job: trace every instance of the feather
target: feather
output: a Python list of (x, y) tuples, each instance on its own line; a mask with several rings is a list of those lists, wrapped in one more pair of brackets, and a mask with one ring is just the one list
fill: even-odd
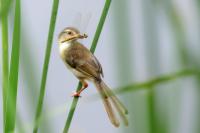
[[(105, 84), (103, 80), (99, 81), (95, 81), (95, 84), (100, 93), (102, 98), (103, 98), (103, 102), (105, 98), (107, 100), (109, 101), (107, 102), (112, 102), (113, 106), (115, 107), (118, 112), (120, 116), (123, 121), (123, 122), (127, 127), (128, 125), (128, 120), (126, 116), (127, 113), (128, 115), (128, 111), (118, 98), (117, 98), (109, 87)], [(111, 109), (110, 110), (112, 109), (113, 112), (113, 109), (111, 107), (111, 105), (109, 105)], [(106, 105), (105, 107), (107, 108)], [(105, 103), (104, 104), (105, 106)]]
[(101, 96), (102, 99), (105, 107), (105, 109), (111, 122), (115, 127), (119, 127), (120, 124), (116, 117), (116, 116), (113, 110), (109, 100), (107, 96), (106, 95), (106, 94), (103, 90), (101, 85), (97, 82), (95, 82), (96, 87)]
[(101, 87), (106, 95), (110, 98), (114, 106), (118, 112), (125, 125), (128, 126), (128, 120), (126, 116), (128, 113), (128, 111), (125, 107), (121, 102), (112, 91), (105, 83), (106, 82), (102, 81), (100, 83)]

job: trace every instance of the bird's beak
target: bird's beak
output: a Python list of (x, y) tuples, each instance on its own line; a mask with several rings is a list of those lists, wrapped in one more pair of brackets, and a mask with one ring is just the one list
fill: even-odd
[(77, 34), (73, 36), (72, 37), (62, 41), (61, 43), (63, 43), (70, 40), (77, 38), (77, 39), (80, 38), (78, 39), (83, 39), (88, 37), (87, 34)]
[(86, 35), (88, 34), (82, 34), (84, 35), (78, 34), (77, 33), (76, 37), (82, 39), (89, 37)]

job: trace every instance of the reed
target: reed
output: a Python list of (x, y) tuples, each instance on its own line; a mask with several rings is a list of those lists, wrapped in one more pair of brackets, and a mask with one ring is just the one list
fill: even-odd
[[(1, 19), (2, 35), (2, 86), (3, 102), (3, 129), (4, 133), (6, 132), (7, 123), (6, 120), (6, 116), (7, 98), (8, 85), (9, 79), (9, 57), (8, 46), (9, 48), (8, 41), (8, 20), (7, 15), (2, 15)], [(0, 4), (1, 8), (5, 6), (6, 0), (1, 0), (0, 2), (1, 2)]]
[(5, 132), (14, 132), (15, 130), (16, 113), (17, 95), (18, 84), (19, 70), (19, 65), (20, 51), (20, 47), (21, 41), (20, 43), (21, 31), (21, 21), (20, 23), (21, 17), (21, 13), (20, 0), (16, 0), (15, 7), (14, 27), (13, 34), (12, 48), (11, 55), (10, 67), (9, 76), (9, 84), (7, 96), (6, 116), (6, 121)]
[(180, 70), (182, 71), (175, 72), (171, 74), (162, 75), (149, 80), (144, 82), (138, 83), (134, 83), (123, 87), (117, 88), (115, 92), (120, 94), (123, 93), (127, 93), (132, 91), (136, 91), (146, 89), (153, 89), (152, 86), (156, 87), (154, 86), (161, 84), (163, 84), (168, 82), (172, 82), (172, 81), (177, 79), (186, 77), (190, 76), (194, 76), (194, 77), (198, 75), (199, 75), (200, 72), (198, 70), (194, 69), (195, 70), (191, 69), (187, 69), (183, 70)]
[(43, 66), (42, 77), (41, 82), (40, 91), (37, 107), (35, 117), (33, 133), (37, 133), (38, 132), (38, 128), (41, 116), (43, 104), (44, 102), (45, 91), (47, 75), (48, 71), (49, 63), (51, 52), (53, 38), (55, 27), (57, 15), (58, 8), (59, 4), (59, 0), (54, 0), (53, 2), (53, 6), (52, 8), (50, 24), (49, 29), (47, 41), (47, 44), (46, 49), (44, 62)]

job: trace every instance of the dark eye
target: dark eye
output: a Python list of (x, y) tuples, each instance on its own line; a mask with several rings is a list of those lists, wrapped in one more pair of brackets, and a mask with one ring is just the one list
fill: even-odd
[(66, 33), (69, 35), (72, 35), (72, 32), (70, 31)]

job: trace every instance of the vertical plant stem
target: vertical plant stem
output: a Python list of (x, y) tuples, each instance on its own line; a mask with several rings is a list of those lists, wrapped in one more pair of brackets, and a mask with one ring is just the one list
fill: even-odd
[(146, 108), (148, 108), (149, 118), (149, 133), (155, 133), (156, 129), (155, 128), (155, 112), (153, 111), (155, 111), (154, 107), (155, 109), (154, 105), (155, 107), (154, 103), (155, 105), (154, 100), (154, 89), (153, 91), (154, 87), (152, 86), (148, 87), (149, 89), (147, 95), (147, 101), (148, 99), (147, 103), (148, 107)]
[[(96, 48), (97, 44), (97, 43), (99, 39), (101, 33), (105, 20), (108, 13), (109, 8), (111, 3), (111, 0), (106, 0), (101, 16), (100, 20), (98, 24), (97, 29), (95, 33), (94, 39), (93, 40), (92, 45), (90, 49), (90, 50), (93, 54)], [(70, 109), (65, 125), (63, 132), (64, 133), (68, 133), (70, 125), (71, 125), (71, 122), (76, 108), (78, 101), (79, 98), (75, 97), (74, 98), (71, 105)], [(77, 91), (81, 89), (81, 85), (82, 86), (80, 82), (79, 83), (77, 89)]]
[(16, 124), (15, 133), (27, 133), (25, 131), (25, 127), (24, 129), (25, 126), (24, 127), (23, 123), (21, 118), (23, 117), (21, 117), (19, 112), (17, 110), (16, 113)]
[[(157, 34), (156, 19), (156, 5), (154, 1), (154, 0), (147, 1), (143, 0), (142, 0), (143, 10), (144, 31), (145, 45), (144, 49), (145, 49), (147, 65), (147, 76), (149, 77), (157, 75), (160, 73), (160, 67), (159, 60), (160, 62), (159, 49), (159, 44), (157, 38), (158, 32)], [(156, 94), (154, 88), (154, 86), (150, 86), (151, 89), (146, 93), (148, 93), (147, 96), (148, 102), (147, 100), (148, 106), (149, 124), (149, 132), (152, 133), (157, 133), (158, 125), (157, 127), (156, 116), (157, 112), (155, 109), (156, 104), (155, 102), (155, 98)]]
[[(8, 63), (9, 58), (8, 47), (8, 24), (7, 15), (3, 15), (1, 19), (2, 27), (2, 86), (3, 102), (3, 132), (5, 133), (6, 129), (5, 131), (6, 123), (6, 110), (7, 98), (8, 82), (9, 66), (9, 61)], [(1, 1), (0, 5), (2, 9), (5, 6), (6, 0), (1, 0), (0, 3)]]
[[(193, 66), (197, 63), (195, 62), (199, 62), (200, 61), (195, 61), (193, 57), (190, 56), (187, 46), (187, 42), (188, 43), (186, 31), (183, 24), (184, 22), (181, 17), (182, 16), (178, 11), (176, 7), (173, 2), (173, 0), (169, 0), (171, 1), (163, 1), (163, 5), (165, 5), (165, 9), (167, 14), (168, 19), (169, 17), (171, 27), (173, 32), (172, 31), (174, 38), (175, 44), (179, 58), (180, 62), (180, 65), (184, 68), (191, 67), (189, 66)], [(180, 114), (180, 111), (182, 110), (176, 110), (175, 115)], [(200, 80), (198, 76), (197, 75), (196, 81), (200, 82)], [(198, 84), (197, 85), (199, 89), (200, 85), (199, 82)], [(179, 95), (182, 95), (182, 93), (179, 93)], [(199, 128), (199, 124), (198, 127), (196, 128)], [(176, 104), (175, 106), (177, 107)], [(199, 118), (198, 116), (197, 118)], [(180, 119), (179, 117), (178, 119)]]
[(47, 43), (46, 51), (45, 56), (43, 67), (42, 77), (41, 82), (39, 98), (37, 106), (35, 118), (34, 125), (33, 133), (37, 133), (40, 119), (43, 105), (45, 92), (46, 82), (48, 69), (50, 57), (52, 45), (53, 38), (55, 27), (55, 26), (57, 15), (58, 8), (59, 4), (59, 0), (54, 0), (53, 2), (53, 6), (52, 10), (50, 23), (48, 36)]
[[(113, 42), (112, 48), (114, 52), (114, 62), (115, 60), (114, 70), (116, 74), (116, 79), (118, 84), (120, 85), (124, 85), (129, 84), (133, 80), (135, 72), (134, 70), (135, 66), (133, 65), (134, 51), (132, 46), (135, 45), (133, 39), (134, 41), (134, 38), (132, 32), (131, 32), (133, 24), (131, 22), (130, 11), (131, 12), (133, 11), (129, 8), (132, 7), (130, 3), (132, 3), (131, 0), (116, 0), (114, 1), (113, 2), (112, 15), (113, 19), (112, 23), (113, 33)], [(135, 99), (137, 98), (133, 96), (125, 96), (124, 99), (128, 106), (129, 110), (133, 111), (129, 111), (129, 123), (135, 123), (136, 119), (137, 119), (134, 114), (136, 113), (134, 109), (137, 108), (137, 103), (133, 101), (139, 101)], [(130, 128), (126, 128), (122, 129), (125, 130), (122, 132), (132, 132), (139, 131), (137, 125), (134, 125), (134, 128), (130, 126), (128, 127)]]
[(133, 51), (131, 45), (133, 45), (131, 40), (133, 37), (131, 33), (131, 28), (129, 12), (129, 6), (130, 2), (126, 0), (127, 1), (118, 0), (114, 0), (116, 1), (113, 1), (113, 17), (114, 21), (113, 21), (114, 39), (115, 37), (114, 51), (116, 52), (115, 56), (117, 65), (115, 66), (117, 71), (118, 82), (121, 84), (127, 84), (131, 82), (133, 77), (132, 73), (133, 71), (132, 59), (129, 58), (133, 56), (132, 55)]
[[(196, 83), (198, 88), (197, 93), (197, 99), (198, 97), (197, 102), (198, 100), (197, 105), (197, 111), (195, 112), (197, 112), (196, 116), (195, 127), (195, 133), (199, 133), (200, 131), (200, 125), (199, 127), (200, 119), (200, 74), (199, 74), (196, 79), (197, 79), (197, 83)], [(198, 32), (200, 36), (200, 0), (195, 0), (196, 6), (198, 10), (196, 11), (198, 11), (197, 16), (198, 14)], [(200, 61), (198, 60), (197, 61), (198, 65), (197, 63), (197, 67), (199, 70), (199, 65)], [(200, 58), (196, 58), (198, 59)], [(200, 39), (199, 40), (200, 42)]]
[(188, 51), (186, 45), (187, 47), (187, 39), (186, 34), (184, 28), (183, 22), (180, 15), (177, 10), (175, 6), (173, 4), (172, 0), (170, 1), (163, 1), (163, 4), (167, 14), (168, 19), (169, 18), (171, 26), (172, 27), (175, 38), (176, 48), (177, 46), (177, 51), (179, 55), (181, 65), (185, 67), (189, 67), (188, 66), (192, 60), (192, 58), (191, 60), (188, 54)]
[(5, 5), (1, 7), (0, 10), (0, 20), (3, 16), (7, 16), (9, 12), (9, 8), (10, 10), (11, 5), (13, 2), (13, 0), (6, 0), (5, 4), (2, 5)]
[(91, 52), (94, 53), (99, 39), (101, 32), (103, 28), (103, 26), (105, 22), (106, 17), (108, 13), (111, 2), (111, 0), (106, 0), (103, 10), (101, 16), (99, 23), (97, 27), (95, 35), (93, 40), (92, 45), (90, 49)]
[(17, 96), (18, 78), (19, 65), (20, 47), (20, 10), (20, 0), (16, 0), (15, 11), (14, 25), (13, 36), (12, 48), (11, 57), (10, 69), (9, 78), (9, 83), (7, 101), (7, 106), (6, 111), (7, 109), (6, 118), (7, 125), (6, 128), (6, 132), (14, 132), (16, 115), (16, 110)]

